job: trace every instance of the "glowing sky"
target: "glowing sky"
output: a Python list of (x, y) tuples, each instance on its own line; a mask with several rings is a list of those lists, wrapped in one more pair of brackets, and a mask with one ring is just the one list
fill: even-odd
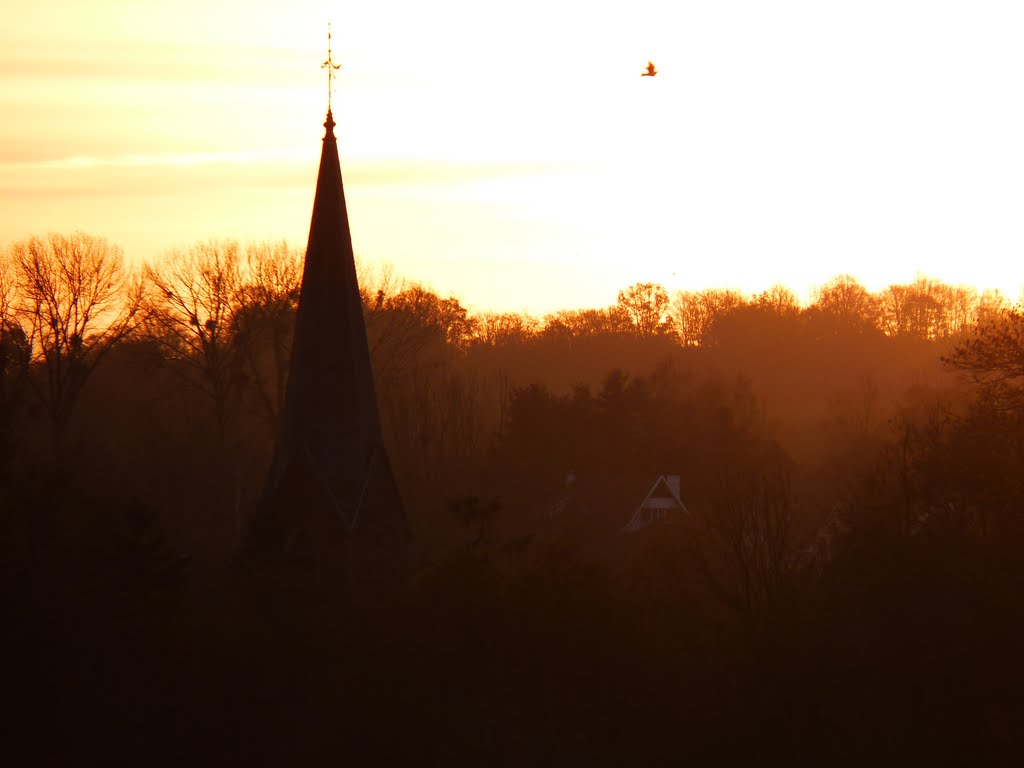
[[(844, 271), (875, 289), (924, 273), (954, 283), (1000, 288), (1016, 299), (1024, 282), (1024, 10), (1020, 2), (916, 0), (736, 0), (617, 2), (554, 0), (329, 3), (311, 0), (266, 3), (235, 0), (6, 0), (0, 42), (0, 245), (47, 231), (81, 230), (106, 236), (139, 261), (204, 238), (277, 239), (305, 246), (326, 104), (325, 25), (332, 18), (335, 56), (343, 66), (333, 99), (355, 247), (363, 264), (392, 264), (396, 273), (457, 296), (473, 308), (545, 311), (560, 307), (607, 305), (629, 283), (651, 279), (672, 288), (732, 287), (754, 292), (780, 281), (801, 294)], [(638, 77), (649, 58), (659, 67), (657, 78)]]

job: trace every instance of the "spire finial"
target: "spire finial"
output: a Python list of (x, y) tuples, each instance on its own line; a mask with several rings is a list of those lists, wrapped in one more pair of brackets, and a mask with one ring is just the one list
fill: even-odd
[(331, 96), (333, 91), (332, 84), (335, 74), (341, 67), (333, 61), (331, 49), (331, 39), (330, 22), (328, 22), (328, 32), (327, 59), (322, 63), (321, 68), (327, 70), (328, 76), (328, 112), (330, 115), (331, 109)]

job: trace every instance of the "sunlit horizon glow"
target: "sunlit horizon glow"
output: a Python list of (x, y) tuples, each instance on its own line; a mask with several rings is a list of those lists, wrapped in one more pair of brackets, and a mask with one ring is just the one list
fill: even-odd
[[(1009, 1), (930, 3), (916, 0), (843, 4), (790, 0), (628, 4), (530, 0), (500, 8), (459, 0), (375, 3), (352, 9), (314, 0), (282, 5), (226, 0), (51, 2), (14, 1), (0, 43), (0, 245), (45, 233), (78, 230), (104, 236), (139, 262), (204, 239), (283, 240), (305, 246), (326, 107), (325, 32), (331, 18), (335, 56), (342, 65), (333, 100), (354, 244), (361, 263), (390, 267), (478, 310), (546, 311), (611, 304), (620, 288), (648, 280), (674, 289), (733, 288), (750, 294), (781, 283), (803, 298), (837, 274), (851, 274), (871, 291), (926, 275), (950, 284), (999, 289), (1016, 301), (1024, 284), (1024, 103), (1018, 98), (1024, 78), (1024, 9)], [(659, 67), (656, 78), (638, 77), (649, 58)]]

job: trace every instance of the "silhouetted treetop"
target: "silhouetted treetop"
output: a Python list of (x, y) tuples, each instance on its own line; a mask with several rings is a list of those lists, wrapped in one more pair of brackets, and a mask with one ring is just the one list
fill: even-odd
[(141, 316), (142, 288), (140, 281), (125, 267), (121, 250), (100, 237), (81, 233), (69, 235), (51, 234), (45, 238), (33, 237), (10, 247), (14, 271), (13, 289), (9, 286), (5, 291), (9, 308), (6, 326), (25, 339), (21, 344), (29, 355), (37, 374), (28, 378), (33, 391), (50, 418), (55, 462), (61, 463), (64, 433), (85, 383), (101, 360), (119, 343), (135, 331)]
[(977, 326), (973, 333), (956, 344), (950, 354), (944, 358), (946, 363), (967, 373), (978, 382), (984, 384), (1011, 384), (1017, 386), (1024, 384), (1024, 315), (1017, 309), (1004, 311), (997, 315), (988, 315)]
[(675, 293), (672, 302), (672, 318), (681, 343), (685, 346), (711, 346), (714, 342), (712, 331), (714, 325), (729, 312), (746, 304), (746, 300), (740, 292), (733, 290), (710, 289), (702, 291), (680, 291)]
[(814, 291), (814, 303), (809, 309), (818, 313), (832, 321), (838, 329), (844, 329), (860, 331), (878, 330), (880, 319), (879, 300), (854, 278), (848, 275), (839, 275)]
[(668, 332), (671, 327), (669, 312), (670, 303), (668, 293), (662, 286), (652, 283), (637, 283), (618, 293), (617, 305), (629, 319), (636, 334), (642, 337), (648, 337)]

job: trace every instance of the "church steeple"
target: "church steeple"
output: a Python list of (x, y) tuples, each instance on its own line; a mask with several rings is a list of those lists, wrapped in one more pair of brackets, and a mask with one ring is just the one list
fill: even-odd
[[(343, 549), (351, 554), (353, 540), (378, 551), (404, 542), (406, 519), (383, 440), (340, 166), (333, 114), (328, 108), (298, 306), (285, 400), (277, 445), (265, 492), (264, 507), (282, 538), (297, 536), (319, 548), (337, 538), (348, 540)], [(336, 67), (328, 53), (329, 78)]]

